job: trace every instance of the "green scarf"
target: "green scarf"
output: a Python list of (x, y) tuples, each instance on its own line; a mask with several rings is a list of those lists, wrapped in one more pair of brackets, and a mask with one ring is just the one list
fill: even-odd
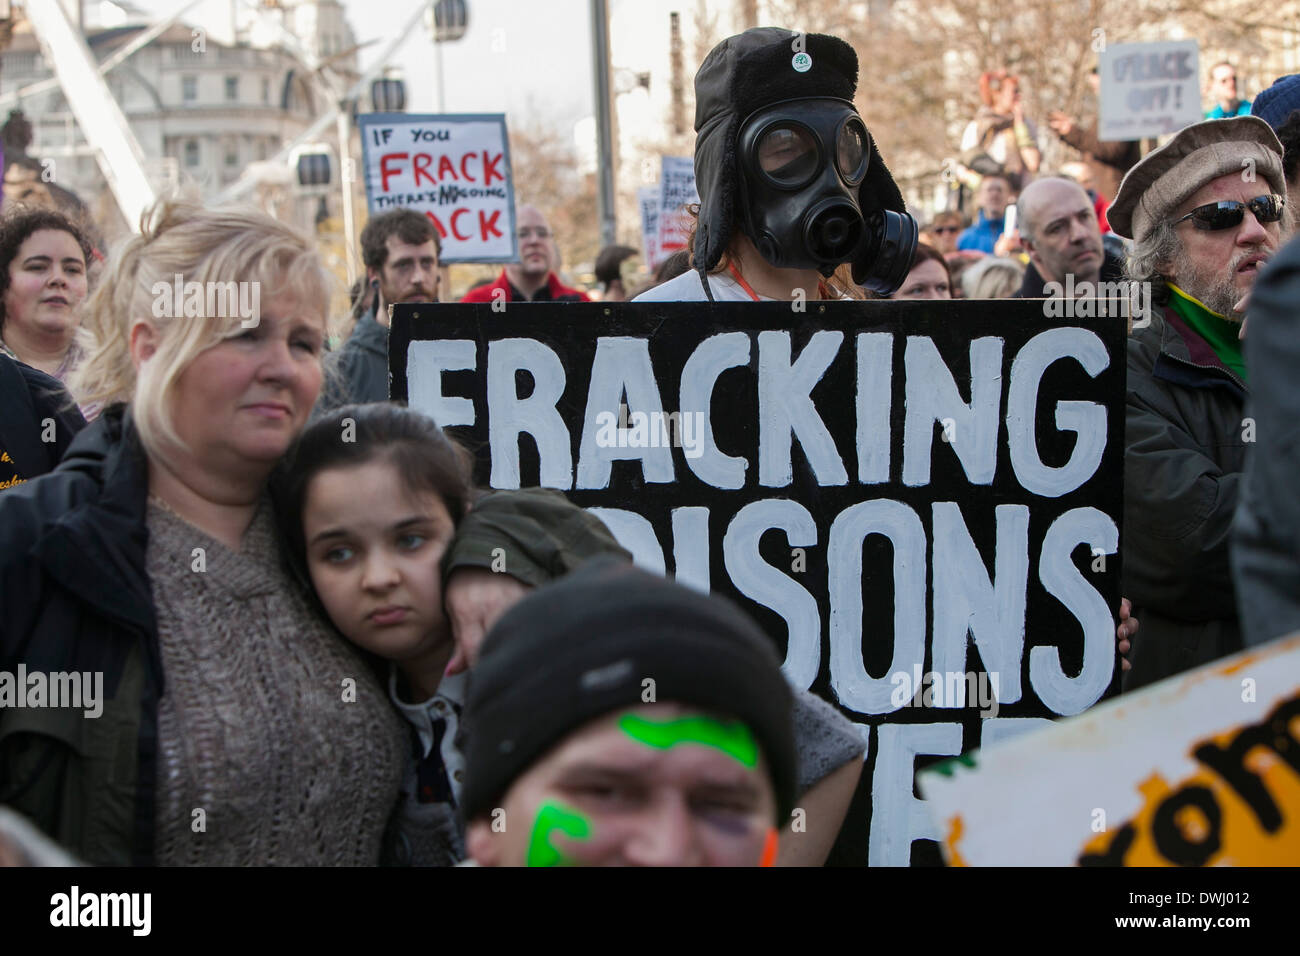
[(1242, 342), (1239, 337), (1240, 325), (1211, 310), (1201, 302), (1170, 283), (1169, 288), (1174, 293), (1169, 302), (1170, 308), (1197, 334), (1209, 344), (1221, 362), (1241, 378), (1243, 382), (1248, 381), (1242, 348)]

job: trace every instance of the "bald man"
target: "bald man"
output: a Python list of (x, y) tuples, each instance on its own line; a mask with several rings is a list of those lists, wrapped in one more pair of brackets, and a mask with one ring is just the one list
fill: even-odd
[(548, 301), (591, 301), (585, 293), (563, 285), (553, 271), (553, 263), (558, 257), (554, 251), (552, 230), (542, 213), (535, 206), (526, 205), (519, 207), (516, 215), (519, 261), (506, 266), (495, 282), (473, 289), (460, 300), (469, 303)]
[[(1068, 179), (1048, 177), (1036, 180), (1023, 189), (1018, 206), (1021, 243), (1029, 255), (1031, 263), (1016, 298), (1039, 298), (1063, 291), (1076, 296), (1096, 294), (1097, 283), (1119, 281), (1122, 277), (1122, 262), (1105, 254), (1099, 223), (1092, 202), (1083, 188)], [(1044, 288), (1053, 283), (1059, 284), (1057, 288)]]

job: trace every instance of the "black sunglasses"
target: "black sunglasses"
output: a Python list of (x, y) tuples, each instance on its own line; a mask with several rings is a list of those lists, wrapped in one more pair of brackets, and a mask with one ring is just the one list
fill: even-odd
[(1256, 197), (1248, 202), (1234, 201), (1222, 201), (1197, 207), (1184, 216), (1174, 221), (1173, 226), (1191, 218), (1195, 229), (1210, 231), (1221, 230), (1238, 226), (1244, 220), (1244, 211), (1248, 207), (1259, 223), (1272, 223), (1280, 220), (1285, 206), (1285, 200), (1277, 195), (1270, 194)]

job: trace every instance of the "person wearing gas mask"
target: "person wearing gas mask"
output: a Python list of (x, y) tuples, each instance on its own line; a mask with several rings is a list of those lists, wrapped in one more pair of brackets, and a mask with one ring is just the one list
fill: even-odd
[[(634, 302), (729, 301), (864, 298), (863, 288), (885, 297), (899, 289), (912, 269), (919, 229), (853, 103), (858, 71), (857, 55), (849, 44), (833, 36), (800, 34), (779, 28), (755, 28), (723, 41), (711, 51), (696, 75), (696, 185), (701, 199), (691, 240), (691, 269), (635, 297)], [(799, 806), (821, 825), (820, 835), (785, 833), (779, 862), (822, 864), (847, 813), (862, 770), (863, 745), (852, 724), (828, 704), (804, 690), (795, 694), (794, 729), (799, 771)], [(1124, 610), (1120, 639), (1137, 630)]]
[[(885, 296), (899, 287), (910, 271), (918, 230), (852, 102), (857, 76), (857, 56), (849, 45), (832, 36), (798, 34), (778, 28), (758, 28), (723, 41), (709, 54), (696, 76), (696, 179), (701, 201), (691, 243), (691, 269), (635, 297), (634, 302), (783, 300), (863, 297), (862, 285)], [(799, 767), (799, 806), (819, 822), (819, 833), (794, 833), (787, 825), (779, 863), (795, 865), (822, 865), (847, 813), (862, 770), (863, 743), (853, 724), (827, 703), (806, 691), (795, 691), (794, 725)]]
[(696, 181), (701, 200), (692, 240), (692, 270), (641, 295), (635, 301), (747, 301), (843, 298), (863, 298), (862, 287), (885, 296), (897, 290), (910, 270), (919, 229), (853, 103), (858, 71), (857, 55), (849, 44), (833, 36), (799, 34), (779, 28), (755, 28), (723, 41), (711, 51), (696, 76)]

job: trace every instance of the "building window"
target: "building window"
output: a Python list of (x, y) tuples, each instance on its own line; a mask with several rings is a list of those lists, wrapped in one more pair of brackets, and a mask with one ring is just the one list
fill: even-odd
[(229, 167), (237, 166), (239, 162), (239, 152), (237, 144), (230, 144), (226, 146), (225, 155), (225, 165)]
[(262, 80), (262, 102), (270, 104), (270, 82), (269, 78), (263, 77)]
[(193, 76), (182, 76), (182, 97), (184, 102), (192, 102), (196, 101), (198, 97), (197, 90), (197, 77)]
[(200, 154), (198, 141), (194, 139), (187, 139), (184, 145), (184, 162), (186, 167), (192, 168), (200, 166)]
[(239, 76), (227, 76), (225, 79), (225, 97), (227, 101), (237, 101), (239, 98)]

